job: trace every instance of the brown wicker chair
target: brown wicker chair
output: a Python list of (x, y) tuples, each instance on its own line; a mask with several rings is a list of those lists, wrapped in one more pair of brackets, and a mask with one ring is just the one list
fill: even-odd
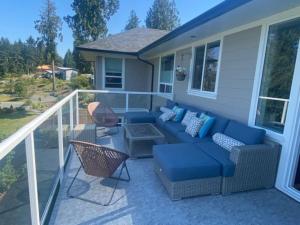
[[(126, 163), (126, 161), (129, 157), (127, 154), (99, 145), (89, 143), (80, 141), (75, 141), (71, 140), (70, 143), (75, 151), (79, 159), (81, 164), (74, 177), (70, 185), (67, 190), (67, 195), (72, 198), (76, 198), (97, 204), (101, 205), (106, 206), (110, 205), (119, 181), (130, 181), (130, 177)], [(71, 188), (82, 167), (84, 171), (87, 175), (95, 176), (96, 177), (111, 178), (116, 180), (113, 189), (112, 193), (107, 203), (102, 203), (86, 199), (76, 196), (70, 194)], [(117, 177), (113, 177), (113, 173), (121, 166), (120, 172)], [(121, 178), (124, 167), (127, 173), (127, 179)]]
[(115, 114), (111, 108), (99, 102), (93, 102), (88, 104), (88, 112), (91, 117), (93, 121), (96, 125), (98, 127), (100, 127), (100, 130), (104, 130), (109, 127), (109, 131), (103, 133), (105, 134), (100, 137), (102, 137), (113, 134), (115, 133), (113, 132), (111, 132), (111, 128), (115, 127), (117, 128), (117, 132), (114, 132), (117, 133), (118, 133), (118, 125), (119, 119), (117, 115)]

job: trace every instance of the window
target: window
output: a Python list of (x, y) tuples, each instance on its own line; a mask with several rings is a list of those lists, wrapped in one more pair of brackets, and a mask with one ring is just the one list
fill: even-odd
[(300, 29), (300, 19), (297, 19), (277, 24), (270, 26), (268, 36), (263, 70), (256, 114), (255, 125), (282, 134), (284, 131), (287, 113), (289, 105), (290, 96), (296, 60), (297, 58), (297, 52), (299, 47)]
[(159, 86), (159, 92), (164, 93), (171, 93), (173, 92), (173, 88), (174, 64), (174, 55), (169, 55), (167, 56), (161, 57), (160, 67)]
[(123, 77), (124, 69), (124, 59), (116, 58), (104, 58), (104, 71), (105, 75), (104, 80), (104, 87), (107, 88), (115, 88), (122, 89), (123, 87), (124, 75)]
[(220, 40), (215, 42), (211, 43), (201, 46), (195, 48), (194, 53), (194, 62), (192, 80), (190, 86), (191, 91), (204, 92), (216, 93), (216, 86), (218, 71), (220, 52)]

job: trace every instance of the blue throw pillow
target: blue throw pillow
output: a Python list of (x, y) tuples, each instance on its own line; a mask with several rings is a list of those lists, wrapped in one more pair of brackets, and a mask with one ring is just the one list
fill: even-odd
[(203, 113), (201, 113), (200, 118), (200, 119), (204, 121), (204, 123), (200, 130), (199, 131), (199, 137), (202, 138), (206, 137), (206, 136), (213, 125), (215, 121), (215, 118), (213, 117), (211, 117)]
[(173, 121), (178, 122), (180, 122), (183, 118), (185, 111), (186, 110), (177, 106), (174, 106), (172, 110), (176, 113), (176, 115), (173, 119)]

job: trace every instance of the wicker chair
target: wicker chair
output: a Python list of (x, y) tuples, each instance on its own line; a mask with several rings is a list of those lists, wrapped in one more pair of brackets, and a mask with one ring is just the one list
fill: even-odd
[(118, 133), (118, 126), (119, 119), (117, 115), (115, 114), (111, 108), (99, 102), (93, 102), (88, 104), (88, 112), (91, 117), (93, 121), (96, 125), (98, 127), (100, 127), (100, 130), (105, 130), (109, 127), (109, 131), (105, 131), (104, 133), (105, 134), (99, 137), (102, 137), (114, 134), (115, 133), (113, 132), (111, 132), (111, 128), (115, 127), (117, 128), (117, 132), (114, 132), (117, 133)]
[[(101, 205), (106, 206), (110, 205), (112, 200), (119, 181), (130, 181), (130, 177), (126, 163), (126, 160), (130, 157), (126, 154), (100, 145), (98, 145), (80, 141), (69, 141), (75, 151), (79, 159), (81, 164), (74, 177), (70, 185), (67, 190), (68, 197), (81, 199), (89, 202)], [(71, 188), (75, 180), (81, 169), (82, 167), (84, 171), (87, 175), (89, 175), (97, 177), (110, 178), (116, 181), (113, 188), (112, 193), (108, 201), (105, 203), (98, 202), (86, 199), (70, 194)], [(125, 179), (121, 177), (124, 167), (128, 178)], [(113, 177), (113, 173), (121, 166), (120, 170), (117, 177)]]

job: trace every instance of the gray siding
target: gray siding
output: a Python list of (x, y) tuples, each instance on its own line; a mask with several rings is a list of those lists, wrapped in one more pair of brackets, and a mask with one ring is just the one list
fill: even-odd
[[(136, 59), (125, 59), (125, 91), (150, 91), (151, 87), (151, 67), (148, 65)], [(95, 85), (96, 83), (96, 89), (100, 90), (103, 89), (103, 84), (102, 63), (102, 57), (98, 56), (96, 60), (96, 80)]]
[[(223, 48), (220, 71), (218, 91), (217, 99), (211, 99), (190, 95), (187, 94), (188, 86), (188, 80), (186, 77), (185, 81), (177, 81), (175, 78), (174, 87), (174, 100), (180, 102), (184, 102), (188, 104), (197, 106), (199, 107), (239, 121), (247, 123), (249, 114), (256, 66), (261, 28), (262, 27), (258, 27), (230, 35), (224, 37)], [(176, 65), (183, 65), (190, 70), (191, 48), (189, 48), (176, 52)], [(155, 74), (157, 85), (158, 74), (157, 70)], [(181, 61), (181, 56), (183, 53), (183, 64)]]
[[(124, 91), (132, 91), (151, 92), (151, 67), (148, 65), (136, 59), (130, 59), (126, 58), (125, 61), (125, 86)], [(125, 108), (126, 99), (124, 94), (97, 94), (97, 100), (113, 108)], [(146, 95), (129, 95), (129, 108), (150, 108), (150, 96)], [(103, 89), (102, 58), (101, 56), (98, 56), (96, 62), (96, 70), (95, 83), (96, 89), (100, 90)]]
[(151, 87), (151, 67), (148, 65), (142, 62), (135, 59), (125, 59), (125, 90), (128, 91), (146, 91), (146, 92), (150, 91)]
[(96, 58), (95, 73), (96, 73), (95, 76), (95, 89), (99, 90), (102, 89), (102, 58), (103, 57), (99, 56)]

